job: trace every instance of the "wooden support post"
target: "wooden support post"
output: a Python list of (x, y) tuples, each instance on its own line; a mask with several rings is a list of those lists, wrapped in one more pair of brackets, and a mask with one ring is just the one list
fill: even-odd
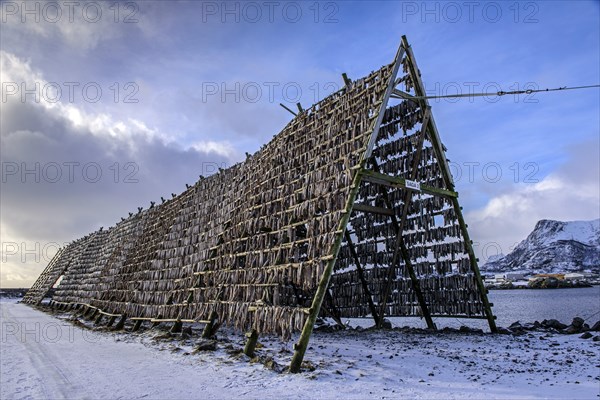
[[(451, 199), (455, 213), (457, 217), (471, 265), (480, 294), (490, 329), (494, 334), (497, 330), (495, 320), (483, 281), (480, 272), (464, 218), (457, 197)], [(454, 184), (449, 167), (434, 119), (431, 117), (428, 126), (429, 136), (445, 182), (448, 190), (455, 191)], [(413, 80), (416, 97), (426, 96), (425, 91), (414, 55), (406, 37), (402, 35), (402, 46), (406, 51), (409, 62), (410, 73)], [(429, 106), (428, 99), (418, 99), (424, 109)]]
[(115, 321), (117, 317), (115, 316), (111, 316), (109, 319), (108, 324), (107, 322), (107, 327), (111, 327)]
[(361, 283), (364, 294), (367, 299), (369, 307), (375, 322), (375, 324), (379, 326), (379, 315), (377, 311), (376, 307), (373, 301), (368, 285), (364, 276), (363, 270), (350, 235), (346, 230), (345, 235), (349, 250), (357, 268), (357, 272)]
[(294, 346), (295, 350), (290, 366), (290, 372), (295, 373), (299, 372), (314, 326), (327, 291), (335, 262), (341, 246), (344, 235), (352, 210), (353, 205), (360, 188), (364, 169), (367, 161), (371, 156), (383, 118), (387, 103), (394, 87), (395, 81), (404, 53), (404, 48), (400, 46), (396, 54), (390, 79), (377, 113), (377, 117), (373, 121), (371, 127), (371, 134), (364, 153), (361, 158), (354, 176), (344, 213), (338, 225), (337, 233), (333, 244), (331, 253), (325, 267), (311, 305), (309, 312), (309, 316), (306, 321), (299, 339), (298, 343)]
[(171, 329), (170, 328), (170, 333), (181, 333), (182, 331), (183, 325), (182, 321), (178, 318), (174, 323)]
[(244, 349), (244, 354), (248, 356), (249, 357), (253, 357), (254, 355), (255, 348), (258, 340), (258, 332), (254, 329), (253, 328), (250, 332), (246, 333), (247, 340)]
[(118, 322), (114, 329), (116, 331), (121, 330), (124, 328), (126, 319), (127, 319), (127, 315), (126, 314), (122, 314), (121, 317)]
[(131, 332), (135, 332), (139, 330), (142, 325), (143, 321), (144, 320), (138, 319), (135, 323), (131, 331)]
[(207, 323), (204, 329), (202, 334), (202, 338), (207, 339), (211, 338), (214, 334), (213, 330), (214, 330), (216, 322), (217, 322), (218, 315), (216, 311), (212, 311), (209, 317), (209, 323)]
[(350, 80), (345, 72), (341, 74), (343, 75), (342, 76), (344, 83), (345, 86), (350, 86), (351, 82), (352, 82), (351, 79)]
[(101, 322), (103, 318), (103, 314), (101, 312), (97, 317), (95, 321), (95, 325), (99, 325)]
[(99, 312), (99, 310), (97, 309), (92, 309), (92, 311), (86, 318), (90, 319), (94, 319), (95, 317)]

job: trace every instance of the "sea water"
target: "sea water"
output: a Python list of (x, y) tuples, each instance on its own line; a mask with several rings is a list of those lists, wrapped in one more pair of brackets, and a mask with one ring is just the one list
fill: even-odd
[[(519, 320), (522, 324), (547, 319), (556, 319), (568, 325), (574, 317), (582, 317), (590, 326), (600, 320), (600, 285), (588, 288), (548, 289), (523, 289), (501, 290), (490, 290), (488, 297), (493, 306), (492, 310), (496, 318), (497, 326), (507, 327), (514, 322)], [(462, 318), (439, 318), (433, 318), (438, 328), (449, 327), (457, 328), (464, 325), (474, 328), (488, 329), (488, 324), (486, 320)], [(395, 327), (408, 326), (426, 328), (426, 322), (420, 318), (390, 317), (389, 319)], [(368, 327), (373, 325), (373, 319), (349, 319), (350, 325)]]

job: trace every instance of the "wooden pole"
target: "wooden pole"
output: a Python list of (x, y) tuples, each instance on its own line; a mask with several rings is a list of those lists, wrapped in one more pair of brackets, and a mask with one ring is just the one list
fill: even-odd
[(117, 317), (115, 316), (111, 316), (109, 319), (107, 326), (107, 327), (111, 327), (115, 321)]
[(116, 331), (121, 330), (124, 328), (126, 319), (127, 319), (127, 315), (126, 314), (122, 314), (122, 315), (114, 329)]
[(379, 130), (389, 98), (395, 85), (395, 81), (404, 53), (403, 47), (399, 45), (394, 61), (393, 70), (376, 118), (371, 127), (371, 136), (367, 145), (365, 152), (362, 156), (352, 182), (351, 189), (347, 201), (344, 213), (339, 223), (335, 240), (325, 268), (309, 311), (309, 316), (305, 323), (298, 342), (295, 346), (295, 351), (290, 366), (290, 372), (295, 373), (299, 372), (313, 329), (326, 293), (333, 270), (342, 242), (345, 230), (351, 214), (353, 205), (359, 190), (362, 179), (362, 174), (367, 160), (371, 158), (371, 154), (378, 135)]
[(99, 310), (97, 309), (93, 309), (92, 313), (87, 316), (87, 318), (91, 319), (95, 318), (95, 317), (99, 312)]
[[(480, 272), (464, 218), (457, 198), (451, 198), (454, 210), (456, 214), (469, 258), (471, 267), (473, 271), (477, 285), (479, 289), (489, 326), (492, 332), (497, 332), (497, 328), (485, 287)], [(434, 119), (431, 116), (428, 128), (429, 136), (440, 167), (448, 190), (454, 191), (454, 184), (445, 154)], [(425, 91), (412, 49), (407, 40), (406, 36), (402, 36), (402, 45), (406, 51), (408, 56), (410, 73), (413, 78), (415, 93), (418, 96), (425, 96)], [(429, 103), (427, 99), (420, 99), (421, 107), (429, 107)]]
[(254, 329), (253, 328), (250, 332), (246, 333), (247, 340), (244, 349), (244, 354), (248, 356), (249, 357), (253, 357), (254, 355), (255, 348), (258, 340), (258, 332)]
[(131, 331), (134, 332), (138, 331), (142, 325), (143, 321), (144, 320), (138, 319), (135, 323)]
[(202, 334), (202, 338), (207, 339), (211, 338), (213, 334), (213, 330), (218, 317), (217, 313), (214, 311), (212, 311), (209, 317), (209, 323), (207, 323), (204, 329)]
[(181, 320), (179, 319), (177, 319), (170, 330), (171, 333), (181, 333), (183, 326), (183, 324)]

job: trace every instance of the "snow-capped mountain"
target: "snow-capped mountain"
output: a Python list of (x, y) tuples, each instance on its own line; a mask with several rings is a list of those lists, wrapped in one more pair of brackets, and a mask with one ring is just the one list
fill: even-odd
[(536, 225), (533, 231), (508, 255), (498, 258), (488, 260), (486, 264), (482, 266), (482, 270), (503, 272), (510, 271), (519, 271), (541, 273), (588, 271), (600, 273), (600, 219), (589, 221), (577, 221), (565, 222), (550, 220), (540, 220)]

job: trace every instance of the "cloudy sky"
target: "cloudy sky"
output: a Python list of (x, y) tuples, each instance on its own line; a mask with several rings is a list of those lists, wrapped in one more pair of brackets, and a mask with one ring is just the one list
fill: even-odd
[[(454, 2), (312, 2), (61, 2), (5, 2), (1, 2), (0, 48), (2, 178), (0, 196), (2, 258), (0, 287), (29, 287), (59, 246), (103, 226), (109, 226), (139, 207), (180, 192), (199, 177), (242, 160), (245, 152), (255, 152), (292, 118), (278, 103), (309, 105), (340, 87), (343, 72), (356, 79), (392, 60), (402, 34), (406, 34), (413, 47), (429, 95), (588, 85), (600, 83), (600, 3), (596, 1)], [(449, 157), (466, 216), (480, 259), (500, 251), (505, 253), (526, 236), (539, 219), (584, 220), (600, 218), (599, 158), (600, 90), (590, 89), (529, 95), (432, 100), (434, 115)]]

